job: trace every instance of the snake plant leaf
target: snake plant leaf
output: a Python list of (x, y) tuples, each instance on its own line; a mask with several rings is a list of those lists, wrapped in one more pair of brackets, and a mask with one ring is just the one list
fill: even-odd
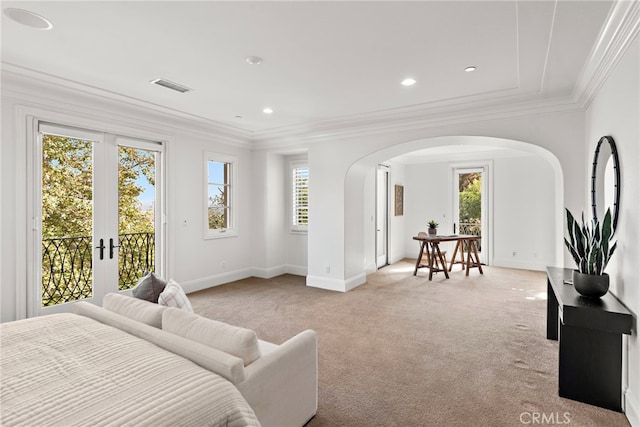
[(593, 240), (595, 242), (601, 243), (601, 236), (599, 223), (595, 218), (592, 222)]
[(580, 257), (577, 252), (573, 245), (565, 238), (564, 242), (569, 251), (573, 258), (577, 266), (578, 265), (580, 264)]
[(603, 270), (602, 266), (603, 266), (604, 253), (600, 247), (596, 247), (595, 250), (596, 254), (594, 262), (594, 269), (592, 274), (601, 275)]
[(585, 252), (585, 248), (584, 241), (585, 241), (583, 232), (578, 222), (575, 222), (574, 225), (575, 245), (576, 251), (580, 254), (584, 254)]
[(605, 269), (607, 265), (617, 246), (617, 240), (611, 247), (609, 250), (608, 256), (606, 258), (603, 263), (603, 270)]
[(610, 208), (608, 208), (605, 214), (602, 226), (602, 237), (603, 241), (608, 241), (611, 239), (613, 232), (612, 224), (612, 220)]
[(573, 231), (574, 229), (575, 220), (571, 212), (566, 208), (565, 208), (567, 220), (567, 226), (569, 234), (569, 236), (573, 246), (575, 246), (575, 240)]

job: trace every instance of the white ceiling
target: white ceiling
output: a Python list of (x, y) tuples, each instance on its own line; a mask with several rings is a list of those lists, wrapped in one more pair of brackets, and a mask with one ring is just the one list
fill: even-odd
[[(462, 106), (471, 101), (494, 99), (545, 99), (570, 95), (605, 22), (612, 2), (586, 1), (524, 1), (300, 2), (222, 2), (118, 1), (96, 2), (2, 2), (2, 8), (21, 8), (43, 15), (55, 25), (51, 31), (31, 29), (2, 16), (2, 61), (5, 68), (34, 70), (120, 95), (259, 134), (315, 122), (394, 114), (407, 109), (446, 104)], [(148, 83), (159, 76), (195, 89), (185, 95)], [(265, 62), (251, 66), (244, 59), (251, 55), (261, 56)], [(399, 82), (409, 75), (417, 80), (416, 86), (402, 87)], [(261, 112), (266, 105), (276, 110), (271, 116)], [(463, 69), (472, 64), (479, 68), (471, 74)]]

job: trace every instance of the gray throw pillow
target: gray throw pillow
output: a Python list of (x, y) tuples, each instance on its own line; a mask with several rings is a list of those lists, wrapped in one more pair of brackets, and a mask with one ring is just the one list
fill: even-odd
[(134, 297), (156, 303), (158, 302), (159, 296), (163, 291), (168, 283), (154, 273), (151, 272), (140, 278), (140, 279), (132, 291)]

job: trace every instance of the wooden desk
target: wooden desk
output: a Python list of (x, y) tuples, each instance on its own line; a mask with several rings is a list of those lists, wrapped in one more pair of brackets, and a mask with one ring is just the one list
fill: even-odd
[[(483, 272), (479, 259), (475, 242), (481, 238), (480, 236), (470, 235), (451, 235), (447, 236), (433, 235), (420, 235), (412, 238), (420, 242), (420, 249), (413, 275), (416, 275), (419, 268), (429, 267), (429, 280), (432, 280), (433, 273), (441, 271), (445, 273), (445, 278), (449, 278), (448, 272), (450, 271), (454, 263), (457, 251), (460, 250), (461, 255), (466, 241), (468, 250), (466, 264), (466, 274), (468, 277), (470, 268), (478, 268), (481, 275)], [(439, 242), (457, 241), (450, 268), (446, 269), (446, 263), (439, 247)], [(425, 265), (421, 264), (422, 254), (424, 252), (425, 246), (430, 253), (430, 261), (429, 265)], [(440, 263), (445, 268), (437, 268), (435, 264), (436, 256)]]
[(621, 383), (622, 379), (622, 334), (630, 334), (633, 326), (633, 314), (609, 292), (599, 299), (592, 299), (581, 296), (571, 284), (565, 284), (564, 280), (571, 280), (572, 270), (563, 268), (547, 267), (547, 339), (559, 340), (559, 396), (595, 405), (617, 411), (622, 411)]

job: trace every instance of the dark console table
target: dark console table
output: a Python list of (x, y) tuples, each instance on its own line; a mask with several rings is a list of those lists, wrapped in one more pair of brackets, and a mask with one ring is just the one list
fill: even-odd
[(547, 267), (548, 284), (547, 291), (547, 339), (559, 340), (559, 396), (618, 411), (622, 411), (622, 334), (630, 334), (633, 327), (633, 315), (619, 300), (609, 293), (599, 299), (591, 299), (580, 296), (571, 284), (565, 284), (564, 280), (571, 280), (572, 269)]

